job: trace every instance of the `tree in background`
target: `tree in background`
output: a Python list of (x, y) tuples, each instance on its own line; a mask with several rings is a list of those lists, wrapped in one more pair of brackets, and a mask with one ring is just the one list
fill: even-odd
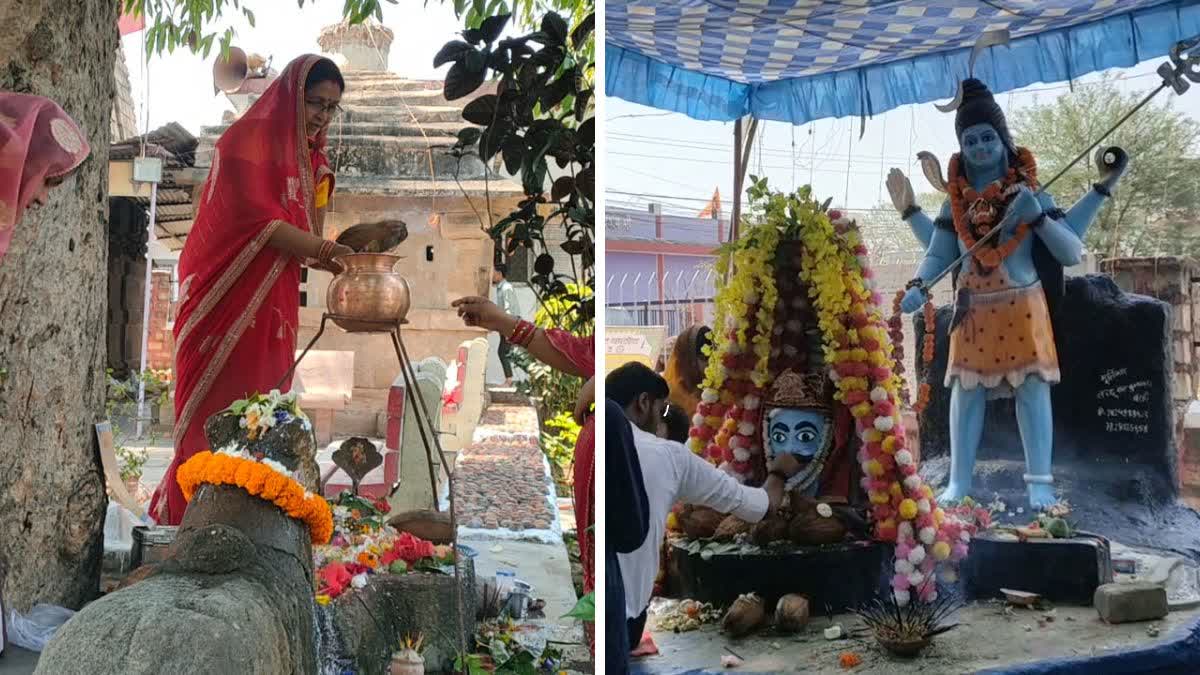
[[(1090, 251), (1104, 257), (1144, 255), (1195, 255), (1200, 253), (1200, 190), (1192, 170), (1197, 168), (1196, 145), (1200, 137), (1200, 123), (1173, 109), (1170, 99), (1144, 107), (1102, 144), (1124, 147), (1132, 159), (1121, 184), (1088, 231), (1085, 243)], [(1143, 98), (1146, 92), (1123, 93), (1110, 78), (1095, 85), (1083, 86), (1048, 103), (1020, 109), (1010, 117), (1015, 140), (1036, 154), (1040, 180), (1048, 180)], [(1051, 188), (1063, 208), (1088, 190), (1099, 174), (1091, 158), (1076, 165)]]

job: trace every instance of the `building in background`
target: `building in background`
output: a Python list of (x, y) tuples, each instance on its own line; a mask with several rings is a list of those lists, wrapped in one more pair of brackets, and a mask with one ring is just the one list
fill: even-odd
[(705, 209), (706, 217), (664, 214), (662, 204), (650, 204), (644, 211), (613, 206), (606, 209), (605, 222), (606, 277), (604, 281), (607, 325), (661, 325), (666, 327), (668, 335), (675, 335), (694, 322), (711, 322), (717, 248), (726, 236), (727, 222), (722, 219), (719, 209)]

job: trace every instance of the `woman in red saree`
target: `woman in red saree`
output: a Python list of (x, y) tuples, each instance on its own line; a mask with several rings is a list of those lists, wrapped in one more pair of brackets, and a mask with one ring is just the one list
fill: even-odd
[[(308, 54), (292, 61), (261, 97), (218, 139), (207, 180), (197, 194), (198, 212), (180, 259), (180, 302), (174, 333), (176, 342), (176, 417), (173, 461), (152, 499), (150, 511), (160, 524), (178, 525), (187, 506), (176, 479), (177, 468), (207, 445), (202, 427), (207, 418), (240, 399), (274, 389), (293, 363), (298, 328), (301, 264), (307, 261), (318, 268), (336, 271), (335, 257), (352, 251), (322, 238), (324, 207), (333, 190), (333, 175), (324, 152), (328, 125), (340, 102), (345, 83), (333, 61)], [(290, 377), (279, 389), (290, 390)]]
[(42, 206), (48, 200), (48, 191), (62, 183), (90, 155), (90, 147), (78, 126), (54, 101), (40, 96), (0, 92), (0, 261), (2, 261), (11, 241), (15, 227), (25, 210)]
[(594, 337), (578, 337), (559, 329), (541, 329), (506, 313), (484, 297), (465, 297), (451, 303), (467, 324), (497, 332), (514, 344), (520, 345), (532, 356), (553, 369), (589, 380), (581, 392), (576, 414), (582, 426), (575, 448), (574, 461), (574, 503), (585, 593), (593, 591), (595, 581), (594, 552), (594, 444), (595, 437), (594, 416), (589, 409), (594, 399), (594, 364), (595, 358)]

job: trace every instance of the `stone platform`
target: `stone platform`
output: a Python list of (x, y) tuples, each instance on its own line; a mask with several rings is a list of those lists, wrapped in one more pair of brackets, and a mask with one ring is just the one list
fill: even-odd
[(713, 544), (700, 549), (699, 542), (672, 541), (670, 554), (671, 574), (682, 596), (725, 606), (742, 594), (754, 592), (762, 596), (769, 607), (780, 597), (791, 592), (808, 595), (813, 614), (843, 611), (847, 608), (860, 605), (872, 599), (882, 587), (892, 553), (890, 546), (873, 542), (857, 542), (822, 546), (800, 547), (789, 545), (747, 553), (729, 545)]
[[(1108, 276), (1091, 275), (1069, 279), (1053, 320), (1062, 381), (1051, 389), (1054, 412), (1054, 470), (1056, 494), (1069, 501), (1075, 526), (1130, 545), (1164, 549), (1200, 561), (1200, 514), (1179, 500), (1180, 471), (1172, 392), (1173, 372), (1171, 307), (1151, 297), (1123, 293)], [(997, 496), (1013, 509), (1028, 506), (1022, 476), (1025, 466), (1013, 399), (989, 401), (971, 496), (986, 504)], [(946, 484), (949, 467), (949, 391), (944, 385), (951, 306), (937, 310), (935, 358), (930, 364), (931, 399), (920, 420), (921, 473), (936, 492)], [(924, 334), (924, 321), (914, 320), (918, 345)], [(1011, 521), (1026, 525), (1033, 516), (1015, 514)]]
[[(794, 637), (764, 633), (733, 642), (713, 624), (689, 633), (652, 632), (660, 655), (634, 660), (631, 672), (649, 674), (722, 673), (720, 658), (729, 648), (747, 660), (737, 673), (802, 672), (811, 675), (832, 675), (850, 672), (860, 675), (961, 675), (965, 673), (1070, 673), (1076, 675), (1107, 673), (1200, 673), (1200, 609), (1172, 613), (1161, 621), (1110, 626), (1102, 623), (1094, 609), (1063, 606), (1051, 612), (1017, 609), (1006, 612), (1001, 602), (971, 603), (957, 613), (958, 628), (936, 638), (931, 646), (916, 659), (906, 660), (886, 654), (867, 633), (856, 629), (860, 622), (854, 617), (840, 614), (830, 618), (816, 614), (806, 629)], [(834, 623), (849, 629), (850, 638), (833, 641), (825, 640), (821, 632)], [(862, 658), (862, 665), (848, 671), (839, 665), (839, 656), (848, 651)]]
[(988, 532), (976, 537), (971, 543), (970, 554), (963, 563), (961, 571), (967, 597), (979, 599), (1001, 598), (1003, 588), (1038, 594), (1051, 602), (1090, 606), (1097, 587), (1113, 581), (1111, 546), (1105, 538), (1081, 533), (1071, 539), (1032, 539), (1021, 543), (1014, 535)]

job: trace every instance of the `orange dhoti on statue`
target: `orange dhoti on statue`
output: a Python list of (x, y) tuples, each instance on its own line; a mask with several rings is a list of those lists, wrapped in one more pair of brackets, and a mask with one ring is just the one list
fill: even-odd
[(970, 291), (970, 301), (965, 315), (951, 332), (949, 358), (945, 381), (948, 388), (956, 378), (967, 391), (982, 385), (989, 390), (989, 398), (1011, 397), (1014, 389), (1022, 384), (1029, 375), (1036, 375), (1051, 385), (1060, 381), (1060, 371), (1047, 302), (1040, 281), (1028, 286), (1014, 287), (1002, 267), (986, 276), (972, 271), (960, 277), (960, 286)]

